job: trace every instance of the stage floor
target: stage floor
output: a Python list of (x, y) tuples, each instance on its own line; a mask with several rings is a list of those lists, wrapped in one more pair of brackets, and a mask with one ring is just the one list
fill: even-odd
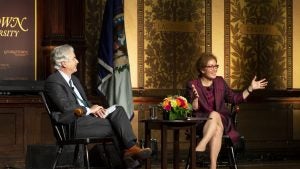
[[(247, 162), (240, 163), (238, 164), (238, 168), (241, 169), (300, 169), (300, 160), (298, 161), (267, 161), (261, 162), (245, 163)], [(158, 162), (154, 162), (151, 168), (154, 169), (160, 169), (160, 166)], [(180, 169), (184, 169), (185, 163), (183, 162), (182, 161)], [(173, 167), (171, 163), (168, 164), (168, 169), (173, 169)], [(208, 169), (208, 167), (202, 167), (198, 166), (197, 169)], [(226, 169), (229, 167), (220, 166), (217, 168), (222, 168)], [(143, 166), (140, 168), (142, 169), (145, 167)]]

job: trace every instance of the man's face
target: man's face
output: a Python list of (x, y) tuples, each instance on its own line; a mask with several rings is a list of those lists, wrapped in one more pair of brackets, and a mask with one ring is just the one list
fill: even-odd
[(62, 62), (63, 71), (68, 74), (70, 75), (76, 72), (77, 70), (77, 64), (79, 63), (75, 55), (75, 53), (70, 50), (67, 54), (68, 60)]

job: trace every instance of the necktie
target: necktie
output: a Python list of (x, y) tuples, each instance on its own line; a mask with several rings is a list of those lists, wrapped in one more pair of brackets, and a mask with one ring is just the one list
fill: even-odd
[(80, 105), (83, 106), (88, 107), (88, 105), (86, 101), (82, 98), (78, 90), (73, 84), (72, 80), (70, 78), (69, 83), (69, 84), (71, 88), (74, 92), (73, 93), (77, 100)]

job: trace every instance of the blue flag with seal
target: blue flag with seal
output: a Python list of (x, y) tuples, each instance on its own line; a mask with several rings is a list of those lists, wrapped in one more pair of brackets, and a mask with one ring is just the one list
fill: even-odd
[(110, 106), (113, 105), (121, 105), (125, 110), (129, 119), (133, 118), (133, 104), (132, 87), (131, 82), (129, 61), (126, 41), (124, 21), (124, 7), (123, 0), (107, 0), (103, 17), (102, 30), (101, 28), (99, 55), (98, 62), (100, 67), (99, 70), (100, 85), (98, 86), (98, 90), (102, 92), (106, 97)]

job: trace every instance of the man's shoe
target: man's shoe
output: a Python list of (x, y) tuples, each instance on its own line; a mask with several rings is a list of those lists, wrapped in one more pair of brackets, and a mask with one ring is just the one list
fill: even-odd
[(152, 150), (149, 148), (145, 148), (143, 149), (135, 145), (130, 148), (126, 150), (125, 150), (124, 154), (124, 158), (131, 157), (134, 159), (137, 159), (142, 160), (150, 157), (152, 153)]

